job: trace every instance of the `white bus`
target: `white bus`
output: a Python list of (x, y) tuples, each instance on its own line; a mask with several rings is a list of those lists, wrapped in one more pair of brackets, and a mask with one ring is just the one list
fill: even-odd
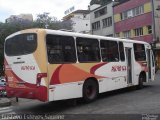
[(139, 88), (143, 88), (143, 82), (153, 81), (155, 78), (155, 66), (153, 52), (152, 52), (150, 44), (140, 41), (116, 38), (82, 34), (44, 29), (29, 29), (27, 30), (19, 31), (7, 37), (5, 41), (5, 71), (7, 83), (6, 90), (7, 88), (7, 95), (11, 97), (13, 96), (15, 97), (33, 99), (37, 99), (44, 102), (83, 97), (85, 101), (90, 102), (96, 99), (99, 93), (101, 93), (118, 89), (132, 86), (136, 86)]

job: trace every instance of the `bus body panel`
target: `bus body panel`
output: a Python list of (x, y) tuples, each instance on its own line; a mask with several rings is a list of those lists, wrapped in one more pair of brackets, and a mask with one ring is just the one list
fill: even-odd
[[(52, 77), (50, 81), (49, 94), (49, 101), (74, 98), (82, 97), (83, 84), (86, 79), (93, 77), (97, 79), (99, 83), (99, 93), (103, 93), (104, 92), (118, 89), (126, 87), (128, 87), (127, 76), (127, 67), (125, 62), (113, 62), (111, 63), (78, 63), (74, 65), (64, 65), (66, 64), (56, 66), (56, 69), (51, 69), (52, 72), (53, 70), (53, 78), (57, 78), (53, 80)], [(139, 84), (138, 83), (138, 78), (135, 83), (134, 81), (130, 86)], [(140, 68), (141, 68), (139, 64), (137, 62), (137, 66)], [(78, 72), (75, 71), (78, 69)], [(51, 65), (49, 66), (53, 66), (55, 65)]]
[[(5, 55), (5, 72), (7, 79), (8, 83), (6, 87), (7, 91), (7, 95), (11, 97), (14, 96), (18, 97), (34, 99), (38, 99), (42, 101), (48, 101), (48, 81), (46, 77), (41, 78), (40, 85), (41, 86), (37, 86), (37, 75), (43, 73), (47, 73), (47, 67), (45, 63), (46, 63), (46, 56), (44, 44), (44, 34), (42, 30), (40, 35), (40, 31), (38, 32), (34, 30), (28, 31), (22, 31), (21, 33), (17, 33), (17, 35), (28, 33), (36, 33), (37, 35), (37, 47), (34, 53), (23, 55), (9, 56)], [(12, 39), (12, 35), (10, 38)]]
[[(83, 97), (83, 86), (85, 81), (89, 78), (94, 78), (98, 81), (99, 89), (99, 93), (102, 93), (108, 91), (114, 90), (131, 86), (138, 85), (139, 81), (139, 77), (140, 73), (144, 71), (147, 77), (146, 82), (148, 82), (148, 66), (144, 65), (147, 61), (135, 61), (134, 49), (133, 44), (135, 43), (144, 44), (146, 50), (149, 45), (148, 43), (138, 41), (128, 40), (122, 40), (118, 38), (110, 38), (99, 36), (94, 36), (75, 33), (71, 33), (51, 30), (35, 29), (31, 29), (29, 30), (25, 30), (9, 36), (6, 40), (15, 36), (16, 34), (35, 33), (37, 34), (37, 47), (35, 52), (26, 55), (14, 56), (7, 56), (5, 53), (5, 71), (7, 79), (7, 92), (8, 96), (13, 96), (25, 98), (36, 99), (43, 101), (52, 101), (66, 99), (76, 98)], [(46, 38), (47, 34), (59, 35), (64, 36), (72, 36), (76, 42), (76, 37), (81, 37), (98, 39), (100, 41), (101, 39), (105, 40), (118, 41), (123, 41), (124, 49), (125, 61), (113, 62), (100, 62), (78, 63), (80, 62), (72, 63), (50, 64), (48, 61), (48, 54), (46, 42)], [(130, 49), (131, 61), (131, 68), (128, 66), (127, 56), (127, 52), (126, 50)], [(128, 76), (128, 69), (131, 69), (131, 76), (132, 81), (129, 81)], [(154, 67), (151, 67), (152, 71), (151, 75), (153, 80), (154, 71)], [(41, 85), (37, 84), (39, 80)], [(40, 80), (38, 78), (40, 74)], [(77, 56), (77, 50), (76, 53)]]

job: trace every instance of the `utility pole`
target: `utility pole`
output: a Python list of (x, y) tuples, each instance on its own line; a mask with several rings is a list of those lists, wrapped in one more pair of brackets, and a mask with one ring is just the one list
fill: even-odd
[(155, 23), (155, 13), (154, 0), (151, 0), (152, 4), (152, 15), (153, 27), (153, 42), (157, 41), (156, 40), (156, 36)]

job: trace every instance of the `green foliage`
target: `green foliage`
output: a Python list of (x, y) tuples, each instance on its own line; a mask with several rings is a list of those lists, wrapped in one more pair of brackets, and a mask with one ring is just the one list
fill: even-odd
[(71, 29), (71, 22), (65, 22), (65, 23), (61, 21), (58, 21), (56, 17), (50, 17), (48, 12), (47, 14), (45, 11), (45, 13), (37, 15), (37, 19), (36, 20), (32, 22), (26, 21), (15, 21), (11, 23), (1, 23), (0, 21), (0, 76), (4, 74), (3, 68), (4, 58), (4, 42), (7, 36), (9, 36), (11, 34), (21, 30), (32, 28), (47, 28), (56, 30), (57, 29)]

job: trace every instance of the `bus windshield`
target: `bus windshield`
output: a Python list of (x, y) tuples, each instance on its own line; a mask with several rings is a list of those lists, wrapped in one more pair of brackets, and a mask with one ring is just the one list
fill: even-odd
[(6, 40), (5, 47), (5, 52), (7, 56), (16, 56), (30, 54), (34, 52), (36, 50), (37, 46), (37, 35), (33, 33), (26, 33), (28, 34), (23, 34), (17, 35), (13, 37)]

